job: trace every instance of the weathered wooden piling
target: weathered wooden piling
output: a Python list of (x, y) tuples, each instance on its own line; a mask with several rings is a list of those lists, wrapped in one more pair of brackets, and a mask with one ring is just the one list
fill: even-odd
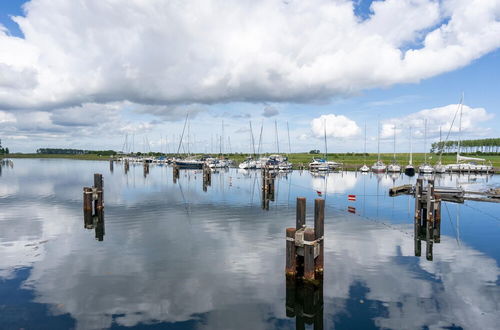
[(207, 187), (211, 185), (211, 168), (206, 164), (204, 164), (203, 167), (203, 176), (202, 180), (203, 186), (203, 191), (207, 192)]
[(83, 187), (83, 202), (84, 224), (85, 229), (91, 229), (95, 228), (95, 233), (96, 237), (99, 241), (103, 241), (104, 231), (104, 208), (103, 189), (104, 191), (102, 174), (95, 173), (94, 176), (94, 187)]
[(286, 228), (286, 272), (287, 278), (294, 278), (301, 275), (302, 279), (309, 282), (313, 282), (316, 280), (322, 280), (324, 269), (324, 249), (323, 245), (324, 239), (324, 200), (319, 198), (315, 200), (315, 213), (314, 220), (315, 224), (314, 228), (306, 227), (305, 216), (306, 202), (305, 198), (297, 197), (296, 216), (296, 228)]
[(84, 187), (83, 190), (83, 202), (84, 224), (84, 228), (92, 228), (92, 224), (93, 220), (92, 221), (93, 207), (93, 189), (89, 187)]
[(419, 178), (416, 183), (414, 192), (415, 196), (415, 208), (414, 231), (414, 248), (415, 256), (421, 256), (421, 242), (426, 241), (426, 249), (425, 254), (427, 260), (432, 261), (433, 259), (433, 244), (440, 242), (441, 207), (441, 197), (436, 193), (434, 180), (432, 179), (427, 180), (427, 185), (424, 190), (423, 178)]
[(143, 175), (145, 179), (149, 173), (149, 164), (148, 162), (144, 162), (143, 165)]
[(298, 197), (296, 201), (296, 230), (300, 229), (305, 226), (306, 216), (306, 198), (302, 197)]
[(112, 159), (110, 159), (109, 164), (110, 168), (110, 172), (113, 172), (114, 170), (114, 160)]
[(319, 246), (319, 251), (318, 255), (315, 260), (315, 272), (317, 276), (322, 276), (324, 269), (324, 241), (323, 243), (324, 235), (324, 215), (325, 199), (315, 199), (314, 220), (314, 229), (315, 239)]
[(96, 173), (95, 175), (94, 173), (94, 209), (96, 210), (101, 209), (104, 207), (103, 194), (103, 183), (102, 174), (100, 174)]
[(262, 174), (262, 208), (266, 210), (269, 210), (269, 201), (274, 201), (275, 199), (275, 178), (273, 174), (266, 165), (265, 167), (263, 167), (261, 172)]
[(304, 230), (304, 243), (303, 241), (304, 247), (304, 280), (311, 281), (315, 279), (315, 248), (316, 246), (314, 230), (313, 228), (307, 228), (307, 226)]
[(295, 278), (297, 274), (297, 259), (295, 242), (295, 238), (296, 228), (287, 228), (286, 231), (286, 274), (287, 278)]

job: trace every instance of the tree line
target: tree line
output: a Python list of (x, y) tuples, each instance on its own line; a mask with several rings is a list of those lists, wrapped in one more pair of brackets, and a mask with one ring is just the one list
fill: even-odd
[[(487, 139), (464, 140), (460, 141), (460, 148), (461, 152), (468, 153), (500, 153), (500, 138), (489, 138)], [(432, 143), (430, 152), (454, 153), (458, 151), (458, 145), (459, 141), (443, 141)]]
[(94, 154), (106, 156), (116, 155), (118, 153), (113, 150), (88, 150), (74, 149), (52, 148), (40, 148), (36, 150), (37, 154), (56, 154), (73, 155)]
[(0, 141), (0, 155), (9, 154), (9, 148), (5, 147), (6, 148), (2, 147), (1, 139)]

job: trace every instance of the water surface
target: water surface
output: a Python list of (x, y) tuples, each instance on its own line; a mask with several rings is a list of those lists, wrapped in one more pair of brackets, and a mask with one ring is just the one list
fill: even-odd
[[(245, 172), (233, 169), (212, 174), (212, 185), (203, 192), (201, 172), (181, 171), (179, 180), (174, 185), (171, 167), (151, 166), (149, 174), (144, 178), (142, 166), (131, 166), (127, 175), (119, 163), (111, 173), (108, 162), (64, 160), (18, 159), (12, 168), (3, 168), (0, 180), (0, 328), (91, 329), (114, 328), (211, 329), (295, 329), (296, 319), (286, 315), (286, 285), (284, 276), (285, 228), (295, 226), (295, 197), (307, 197), (308, 224), (312, 225), (313, 200), (320, 195), (326, 200), (325, 243), (325, 276), (323, 286), (323, 306), (318, 310), (325, 329), (380, 328), (443, 328), (494, 329), (499, 323), (500, 204), (469, 202), (463, 204), (443, 203), (441, 243), (434, 245), (433, 261), (414, 256), (413, 221), (414, 199), (408, 196), (389, 197), (387, 191), (391, 186), (415, 182), (413, 177), (347, 173), (312, 175), (306, 171), (280, 174), (276, 181), (275, 201), (269, 202), (269, 210), (262, 209), (260, 172)], [(105, 216), (103, 226), (96, 229), (84, 229), (82, 207), (82, 187), (92, 185), (93, 173), (102, 173), (104, 177)], [(437, 179), (439, 185), (456, 186), (478, 189), (500, 185), (499, 176), (445, 176)], [(348, 194), (356, 194), (356, 202), (347, 201)]]

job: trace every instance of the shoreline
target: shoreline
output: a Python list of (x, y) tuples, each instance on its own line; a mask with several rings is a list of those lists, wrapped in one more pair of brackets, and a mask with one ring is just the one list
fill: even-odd
[[(79, 160), (102, 161), (108, 161), (117, 157), (104, 156), (93, 154), (77, 155), (55, 154), (25, 154), (13, 153), (15, 154), (1, 155), (0, 159), (4, 158), (17, 159), (66, 159)], [(365, 162), (364, 156), (357, 154), (329, 154), (329, 159), (345, 164), (343, 169), (349, 171), (357, 171)], [(289, 154), (289, 160), (294, 164), (292, 169), (300, 169), (301, 166), (307, 167), (307, 165), (313, 157), (318, 155), (303, 153)], [(483, 158), (490, 161), (493, 165), (493, 174), (500, 174), (500, 155), (491, 156), (486, 154)], [(244, 160), (247, 156), (246, 154), (229, 154), (224, 156), (234, 160), (237, 165)], [(418, 153), (413, 155), (414, 162), (415, 166), (424, 162), (424, 153)], [(396, 154), (397, 161), (401, 164), (407, 164), (408, 153)], [(455, 155), (443, 155), (443, 165), (454, 163)], [(366, 164), (369, 166), (377, 160), (377, 154), (368, 154), (366, 157)], [(381, 160), (388, 164), (392, 161), (393, 153), (389, 154), (381, 154)]]

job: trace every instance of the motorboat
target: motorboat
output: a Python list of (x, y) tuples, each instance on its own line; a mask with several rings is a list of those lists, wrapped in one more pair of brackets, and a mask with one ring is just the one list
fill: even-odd
[(309, 162), (309, 170), (312, 171), (328, 171), (330, 168), (328, 163), (325, 159), (321, 158), (313, 158), (313, 160), (310, 164)]

